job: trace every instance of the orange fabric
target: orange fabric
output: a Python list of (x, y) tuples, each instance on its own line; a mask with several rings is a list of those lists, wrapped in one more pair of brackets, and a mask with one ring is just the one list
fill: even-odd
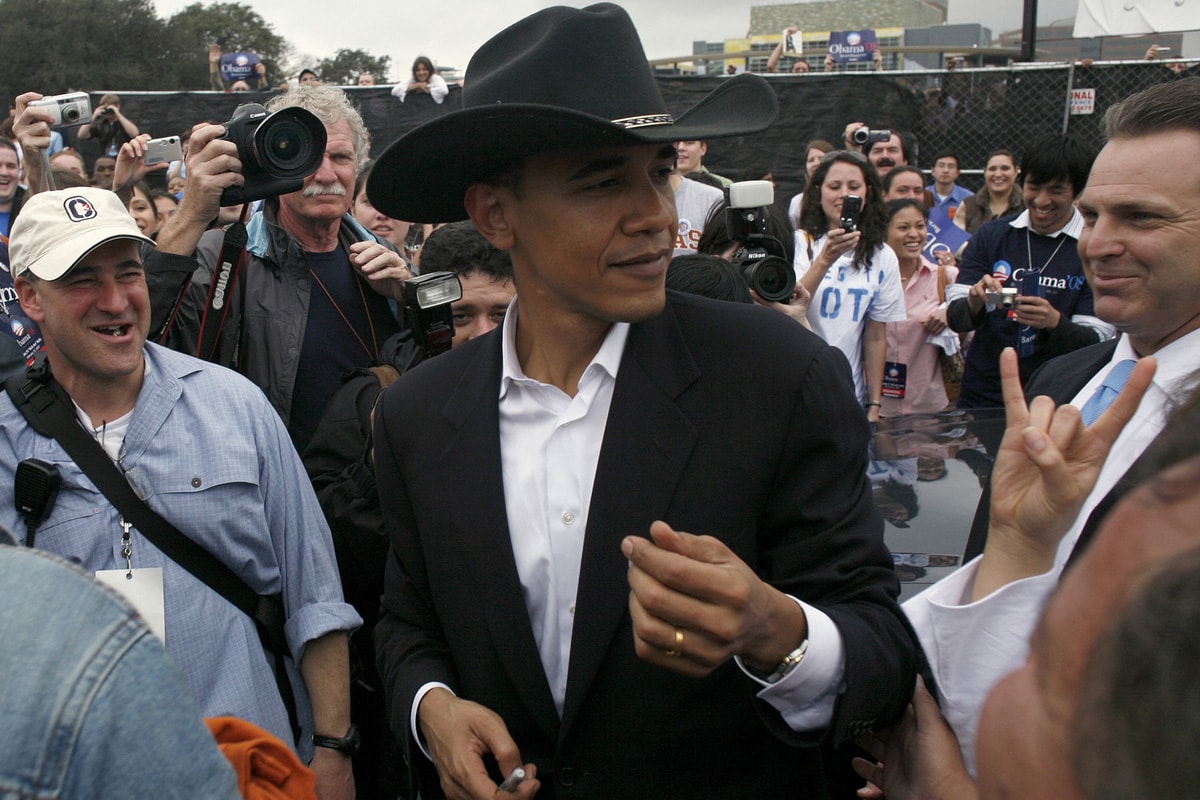
[(290, 747), (278, 738), (250, 722), (232, 717), (213, 717), (205, 720), (224, 755), (234, 768), (237, 775), (240, 794), (247, 800), (316, 800), (316, 774), (302, 763)]

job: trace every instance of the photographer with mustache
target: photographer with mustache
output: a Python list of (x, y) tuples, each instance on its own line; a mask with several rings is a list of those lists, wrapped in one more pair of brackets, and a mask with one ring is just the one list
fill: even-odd
[[(241, 372), (262, 388), (285, 422), (296, 448), (302, 452), (343, 376), (378, 362), (380, 344), (401, 329), (390, 301), (401, 299), (401, 282), (411, 276), (407, 264), (391, 244), (378, 239), (350, 214), (356, 175), (369, 156), (369, 136), (361, 117), (343, 92), (333, 86), (300, 86), (271, 100), (268, 112), (298, 106), (316, 115), (326, 127), (327, 137), (323, 162), (298, 191), (267, 199), (247, 222), (247, 262), (228, 306), (241, 310), (241, 331), (226, 330), (216, 360)], [(187, 352), (195, 352), (212, 277), (222, 248), (223, 231), (205, 232), (220, 210), (221, 191), (244, 183), (235, 143), (223, 138), (224, 125), (199, 125), (192, 134), (186, 159), (188, 184), (181, 206), (160, 232), (156, 249), (146, 259), (154, 313), (152, 331), (156, 335), (166, 327), (165, 344)]]

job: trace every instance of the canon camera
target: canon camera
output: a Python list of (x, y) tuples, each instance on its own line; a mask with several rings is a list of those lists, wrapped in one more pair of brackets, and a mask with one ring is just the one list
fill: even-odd
[(261, 104), (244, 104), (237, 107), (231, 119), (224, 123), (226, 132), (223, 138), (236, 144), (245, 180), (242, 186), (228, 188), (221, 193), (221, 206), (231, 206), (299, 190), (303, 184), (303, 179), (317, 170), (323, 160), (327, 137), (325, 126), (314, 114), (300, 107), (287, 107), (270, 114)]

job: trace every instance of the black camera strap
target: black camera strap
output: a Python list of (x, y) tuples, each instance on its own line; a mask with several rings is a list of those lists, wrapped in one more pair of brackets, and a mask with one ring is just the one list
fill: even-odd
[(300, 736), (295, 698), (285, 667), (284, 656), (289, 652), (284, 632), (285, 614), (281, 595), (259, 595), (222, 562), (152, 509), (140, 498), (98, 442), (80, 425), (69, 398), (52, 376), (47, 362), (42, 357), (24, 375), (16, 374), (6, 380), (5, 387), (14, 404), (37, 433), (57, 440), (68, 454), (116, 508), (120, 514), (166, 555), (253, 620), (263, 648), (274, 657), (275, 680), (288, 714), (294, 737)]
[[(246, 262), (246, 247), (248, 240), (245, 224), (240, 220), (226, 229), (222, 246), (210, 281), (205, 308), (201, 321), (195, 356), (210, 362), (219, 363), (219, 353), (225, 327), (230, 315), (235, 287)], [(231, 364), (224, 365), (236, 368), (239, 354), (235, 352)], [(234, 316), (240, 320), (240, 313)]]

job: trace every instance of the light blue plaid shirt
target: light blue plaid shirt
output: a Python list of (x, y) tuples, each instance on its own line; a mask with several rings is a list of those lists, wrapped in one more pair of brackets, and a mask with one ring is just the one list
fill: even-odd
[[(289, 663), (302, 728), (300, 757), (310, 757), (311, 707), (296, 666), (306, 643), (332, 631), (356, 629), (362, 619), (343, 599), (330, 533), (320, 508), (282, 421), (259, 389), (235, 372), (147, 343), (147, 372), (125, 439), (122, 466), (129, 481), (147, 504), (228, 566), (259, 594), (282, 593), (287, 617), (286, 634), (292, 657)], [(167, 650), (184, 671), (205, 716), (230, 715), (249, 720), (291, 743), (292, 733), (267, 657), (251, 620), (132, 530), (132, 567), (162, 567), (164, 578)], [(23, 534), (26, 526), (14, 508), (13, 487), (17, 463), (34, 457), (58, 466), (63, 483), (52, 510), (38, 529), (36, 544), (92, 570), (124, 569), (118, 513), (54, 440), (35, 434), (6, 394), (0, 401), (0, 524)]]

